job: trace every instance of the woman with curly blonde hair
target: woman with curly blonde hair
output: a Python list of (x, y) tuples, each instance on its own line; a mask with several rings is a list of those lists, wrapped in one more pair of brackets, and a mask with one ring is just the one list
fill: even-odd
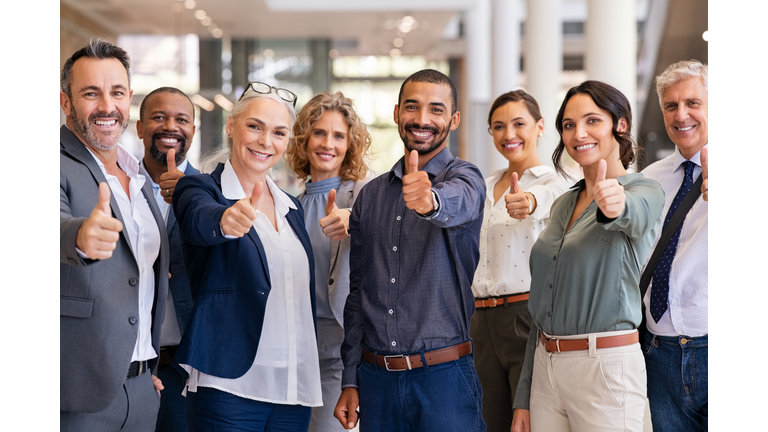
[(348, 222), (352, 206), (360, 190), (369, 179), (368, 159), (370, 154), (371, 138), (367, 129), (354, 110), (352, 101), (339, 92), (326, 91), (316, 95), (303, 107), (293, 128), (294, 139), (285, 152), (286, 163), (307, 188), (298, 197), (304, 209), (306, 226), (314, 253), (317, 306), (317, 335), (323, 398), (323, 406), (313, 408), (309, 430), (314, 432), (344, 430), (332, 414), (341, 391), (341, 375), (343, 366), (339, 349), (344, 339), (343, 322), (343, 310), (349, 290), (349, 253)]

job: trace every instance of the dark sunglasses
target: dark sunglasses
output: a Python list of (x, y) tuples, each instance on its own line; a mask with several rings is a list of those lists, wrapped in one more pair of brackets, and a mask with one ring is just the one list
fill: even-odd
[(282, 88), (278, 88), (262, 82), (249, 82), (248, 86), (247, 86), (238, 100), (239, 102), (247, 92), (250, 89), (257, 93), (262, 94), (269, 94), (274, 90), (275, 94), (287, 102), (292, 103), (294, 109), (296, 105), (297, 95), (290, 91)]

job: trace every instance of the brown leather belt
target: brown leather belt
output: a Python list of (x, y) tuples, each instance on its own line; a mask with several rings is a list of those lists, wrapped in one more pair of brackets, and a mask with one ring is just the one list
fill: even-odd
[(158, 366), (164, 366), (172, 364), (175, 354), (177, 350), (178, 346), (170, 346), (166, 347), (161, 347), (160, 351), (159, 360)]
[(529, 293), (524, 293), (522, 294), (518, 294), (506, 296), (502, 296), (489, 298), (485, 299), (476, 299), (475, 304), (476, 308), (484, 308), (493, 307), (507, 303), (513, 303), (521, 301), (528, 300), (529, 296)]
[[(374, 354), (364, 348), (363, 357), (368, 364), (374, 364), (387, 369), (389, 371), (404, 371), (422, 367), (424, 366), (419, 353), (408, 355), (376, 355), (376, 362), (374, 362)], [(472, 344), (470, 340), (466, 342), (451, 346), (434, 350), (423, 352), (427, 365), (432, 366), (438, 364), (456, 360), (472, 353)]]
[[(546, 338), (543, 333), (540, 333), (540, 339), (545, 348), (549, 352), (559, 352), (585, 350), (589, 349), (589, 339), (568, 339)], [(630, 345), (639, 342), (638, 332), (626, 334), (613, 336), (600, 337), (596, 338), (596, 349), (610, 348)]]

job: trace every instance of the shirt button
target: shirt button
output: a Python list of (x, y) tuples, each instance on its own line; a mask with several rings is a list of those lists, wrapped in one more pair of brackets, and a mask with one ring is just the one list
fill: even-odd
[(394, 311), (391, 309), (387, 312), (389, 312), (389, 314), (393, 314)]
[(553, 256), (553, 261), (557, 260), (556, 259), (556, 256)]
[(391, 283), (395, 283), (396, 281), (395, 277), (394, 279), (393, 277), (391, 280)]
[(128, 320), (130, 324), (135, 325), (137, 321), (137, 318), (135, 317), (129, 317), (129, 320)]
[(553, 287), (553, 286), (550, 282), (549, 287), (551, 290)]
[(138, 282), (136, 278), (130, 278), (129, 280), (129, 284), (132, 286), (136, 286)]
[(401, 220), (401, 216), (397, 216), (396, 220), (397, 218), (397, 221), (399, 221)]
[(392, 346), (396, 346), (396, 342), (394, 341), (392, 341), (391, 344)]
[(547, 315), (549, 318), (551, 316), (551, 312), (548, 312)]
[(393, 251), (397, 251), (397, 246), (394, 246), (393, 249)]

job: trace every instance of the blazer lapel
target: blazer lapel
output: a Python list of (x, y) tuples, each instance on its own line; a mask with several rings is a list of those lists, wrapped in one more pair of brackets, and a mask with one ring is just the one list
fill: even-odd
[[(89, 150), (85, 146), (66, 125), (62, 125), (60, 129), (60, 144), (63, 151), (86, 166), (89, 170), (97, 183), (108, 182), (100, 167)], [(110, 206), (115, 217), (125, 226), (125, 221), (121, 213), (113, 192), (110, 195)], [(130, 241), (126, 236), (124, 229), (120, 234), (124, 239), (133, 255), (136, 256)]]

